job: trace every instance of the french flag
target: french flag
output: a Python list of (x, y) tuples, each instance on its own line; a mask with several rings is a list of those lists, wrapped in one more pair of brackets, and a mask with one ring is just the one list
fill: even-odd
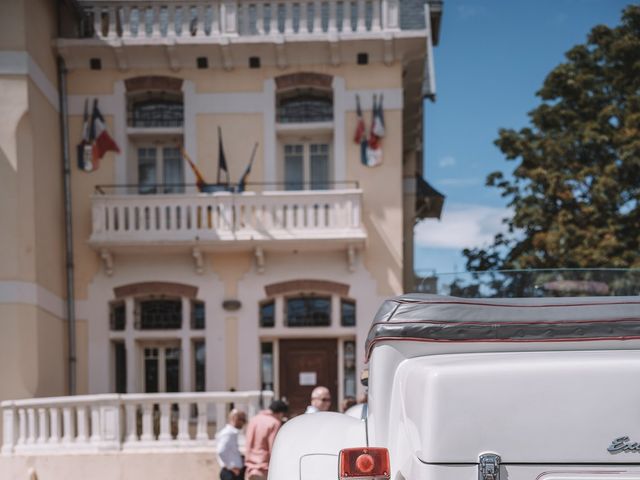
[(110, 151), (120, 153), (120, 149), (107, 130), (105, 121), (99, 110), (97, 98), (95, 99), (93, 107), (89, 137), (91, 145), (91, 159), (85, 158), (85, 171), (93, 171), (98, 169), (100, 161), (105, 154)]

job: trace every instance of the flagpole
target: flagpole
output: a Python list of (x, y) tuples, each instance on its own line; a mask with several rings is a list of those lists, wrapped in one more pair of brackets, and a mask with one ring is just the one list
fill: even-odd
[(203, 189), (207, 184), (202, 174), (193, 162), (189, 156), (184, 148), (181, 148), (181, 152), (183, 157), (188, 163), (192, 170), (196, 176), (196, 186), (201, 193)]
[(242, 176), (238, 185), (242, 185), (243, 190), (246, 183), (246, 179), (250, 173), (255, 156), (258, 146), (258, 142), (255, 142), (249, 162)]
[(223, 149), (221, 132), (221, 128), (219, 125), (217, 128), (218, 132), (219, 146), (218, 158), (218, 162), (217, 177), (216, 182), (219, 186), (220, 182), (221, 159), (221, 153), (222, 155)]

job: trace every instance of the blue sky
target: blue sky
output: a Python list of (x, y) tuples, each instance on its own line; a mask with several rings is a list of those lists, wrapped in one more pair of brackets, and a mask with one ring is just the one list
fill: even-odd
[(505, 200), (500, 197), (498, 190), (484, 185), (488, 173), (499, 170), (509, 174), (517, 164), (507, 162), (494, 144), (499, 127), (519, 129), (528, 124), (527, 113), (540, 104), (534, 93), (540, 88), (547, 73), (564, 59), (564, 53), (576, 44), (584, 42), (589, 31), (596, 24), (618, 25), (622, 8), (631, 2), (614, 0), (445, 0), (439, 46), (434, 49), (437, 89), (436, 103), (425, 101), (425, 178), (446, 197), (442, 220), (423, 220), (415, 229), (415, 267), (417, 271), (434, 270), (438, 273), (464, 271), (465, 261), (461, 249), (490, 243), (494, 235), (501, 227), (501, 218), (508, 214)]

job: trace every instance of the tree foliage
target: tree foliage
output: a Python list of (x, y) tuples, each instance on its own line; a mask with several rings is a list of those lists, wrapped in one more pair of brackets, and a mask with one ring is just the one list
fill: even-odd
[(519, 130), (501, 129), (495, 143), (508, 159), (518, 163), (510, 178), (497, 171), (487, 176), (487, 185), (498, 188), (514, 212), (513, 218), (505, 219), (508, 233), (496, 235), (493, 244), (487, 248), (464, 250), (469, 270), (576, 267), (640, 267), (640, 6), (634, 4), (623, 11), (621, 24), (613, 29), (600, 24), (592, 29), (585, 44), (577, 45), (565, 54), (567, 60), (549, 73), (537, 95), (542, 103), (529, 113), (530, 126)]

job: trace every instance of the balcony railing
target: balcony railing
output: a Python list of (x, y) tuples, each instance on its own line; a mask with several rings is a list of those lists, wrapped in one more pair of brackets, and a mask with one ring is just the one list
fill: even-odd
[(283, 35), (313, 36), (340, 33), (355, 34), (399, 30), (400, 0), (301, 0), (294, 1), (242, 0), (193, 0), (189, 1), (167, 0), (160, 1), (140, 0), (79, 0), (90, 22), (89, 34), (101, 39), (122, 39), (201, 38), (223, 36), (267, 36)]
[(155, 243), (194, 246), (204, 246), (232, 242), (246, 242), (259, 247), (261, 243), (285, 240), (326, 240), (353, 241), (364, 240), (366, 236), (361, 220), (361, 190), (354, 188), (332, 190), (317, 190), (245, 192), (220, 191), (209, 193), (154, 194), (146, 195), (109, 194), (98, 193), (92, 196), (93, 222), (91, 243), (98, 246), (137, 245)]
[(252, 417), (273, 399), (273, 392), (248, 391), (244, 392), (179, 393), (167, 394), (111, 394), (42, 398), (2, 402), (3, 420), (3, 442), (1, 451), (3, 455), (49, 453), (59, 451), (67, 453), (94, 453), (98, 451), (113, 451), (155, 448), (199, 448), (214, 446), (213, 433), (224, 426), (231, 403)]

